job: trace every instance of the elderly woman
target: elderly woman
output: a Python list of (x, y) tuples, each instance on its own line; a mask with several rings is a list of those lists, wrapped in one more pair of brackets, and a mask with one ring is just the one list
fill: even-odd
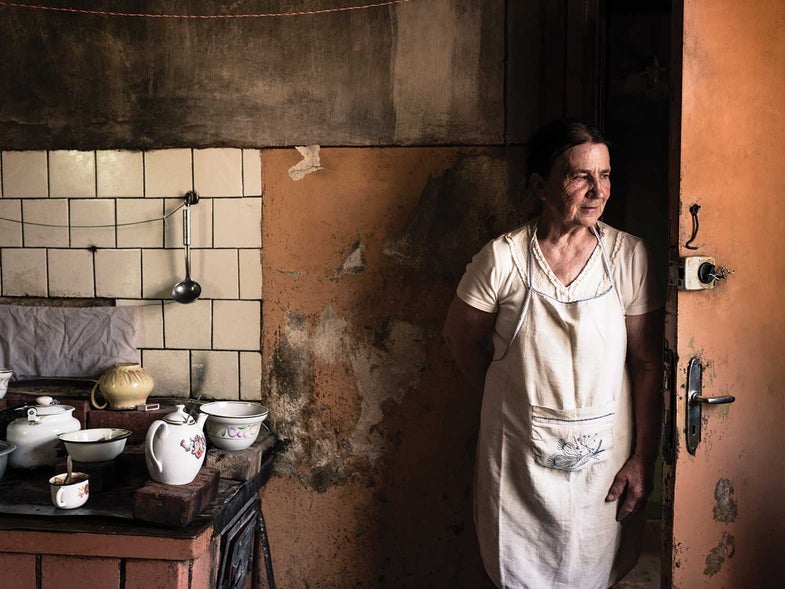
[(475, 520), (483, 562), (496, 586), (506, 589), (607, 589), (633, 567), (639, 553), (645, 501), (651, 489), (653, 467), (659, 450), (662, 311), (647, 250), (642, 240), (599, 221), (610, 194), (610, 157), (607, 142), (595, 128), (573, 121), (553, 121), (535, 133), (528, 145), (527, 167), (529, 189), (542, 205), (540, 217), (488, 243), (473, 259), (459, 285), (443, 331), (459, 369), (483, 395), (475, 481)]

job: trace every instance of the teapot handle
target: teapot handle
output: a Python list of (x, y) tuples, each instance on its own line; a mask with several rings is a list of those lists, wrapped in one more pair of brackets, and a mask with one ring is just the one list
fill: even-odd
[(163, 420), (157, 420), (152, 423), (147, 432), (145, 440), (145, 448), (151, 461), (159, 473), (163, 473), (163, 465), (160, 459), (155, 456), (153, 441), (156, 434), (159, 428), (163, 427), (165, 428), (162, 432), (162, 436), (166, 436), (168, 433), (168, 426)]
[(90, 401), (93, 407), (100, 410), (106, 408), (109, 402), (105, 399), (103, 405), (99, 404), (96, 400), (96, 396), (95, 395), (101, 381), (96, 381), (95, 385), (92, 388), (90, 396)]

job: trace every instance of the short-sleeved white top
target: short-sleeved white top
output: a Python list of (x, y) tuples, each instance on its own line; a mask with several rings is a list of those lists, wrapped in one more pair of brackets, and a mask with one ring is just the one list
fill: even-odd
[[(518, 322), (526, 293), (525, 277), (530, 247), (533, 255), (532, 274), (532, 285), (536, 291), (566, 303), (574, 302), (595, 297), (609, 289), (609, 279), (602, 260), (602, 251), (598, 245), (576, 279), (568, 285), (563, 285), (551, 270), (540, 249), (537, 239), (532, 239), (537, 223), (535, 219), (525, 225), (488, 243), (474, 256), (457, 288), (457, 296), (467, 304), (482, 311), (497, 314), (494, 341), (497, 350), (506, 348)], [(642, 239), (598, 221), (597, 228), (609, 257), (614, 285), (618, 291), (625, 315), (641, 315), (662, 307), (663, 297), (654, 275), (649, 251)], [(513, 260), (513, 256), (518, 257), (518, 268)]]

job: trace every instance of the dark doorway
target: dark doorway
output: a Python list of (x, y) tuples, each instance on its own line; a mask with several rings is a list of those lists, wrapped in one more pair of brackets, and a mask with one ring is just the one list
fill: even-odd
[[(604, 111), (605, 131), (612, 144), (612, 196), (605, 210), (605, 220), (612, 225), (644, 238), (651, 248), (664, 296), (667, 273), (668, 247), (668, 167), (671, 42), (671, 3), (666, 0), (607, 0), (605, 4), (605, 66)], [(661, 458), (657, 462), (654, 491), (647, 506), (649, 525), (644, 551), (638, 566), (618, 587), (660, 588), (660, 558), (659, 535), (662, 513)]]

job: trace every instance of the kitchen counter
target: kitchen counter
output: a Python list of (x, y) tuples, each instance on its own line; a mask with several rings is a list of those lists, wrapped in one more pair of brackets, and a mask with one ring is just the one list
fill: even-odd
[[(155, 525), (134, 518), (134, 492), (148, 481), (142, 448), (131, 446), (116, 460), (112, 485), (92, 493), (85, 506), (72, 510), (58, 510), (51, 504), (48, 481), (55, 469), (51, 467), (29, 470), (8, 469), (0, 485), (0, 570), (11, 571), (7, 586), (23, 589), (57, 589), (68, 586), (74, 578), (90, 578), (94, 585), (109, 589), (200, 589), (206, 587), (241, 589), (249, 586), (275, 588), (271, 560), (258, 491), (268, 479), (272, 470), (274, 435), (261, 436), (252, 447), (261, 463), (255, 475), (245, 480), (219, 479), (217, 493), (204, 510), (186, 525), (179, 527)], [(215, 468), (239, 455), (210, 448), (205, 463)], [(233, 476), (234, 470), (230, 468), (227, 476)]]
[(124, 473), (113, 486), (99, 492), (91, 491), (89, 501), (80, 508), (65, 510), (55, 508), (51, 501), (48, 480), (55, 473), (51, 467), (22, 471), (10, 468), (0, 482), (0, 529), (22, 529), (90, 531), (96, 528), (140, 535), (179, 537), (194, 537), (206, 525), (221, 527), (222, 522), (236, 509), (238, 503), (243, 504), (256, 493), (269, 477), (272, 464), (272, 455), (263, 458), (261, 472), (249, 481), (236, 481), (220, 478), (216, 496), (192, 522), (182, 527), (163, 527), (137, 521), (134, 517), (134, 492), (148, 481), (147, 474), (141, 474), (137, 466), (129, 467), (137, 458), (118, 457), (117, 471)]

